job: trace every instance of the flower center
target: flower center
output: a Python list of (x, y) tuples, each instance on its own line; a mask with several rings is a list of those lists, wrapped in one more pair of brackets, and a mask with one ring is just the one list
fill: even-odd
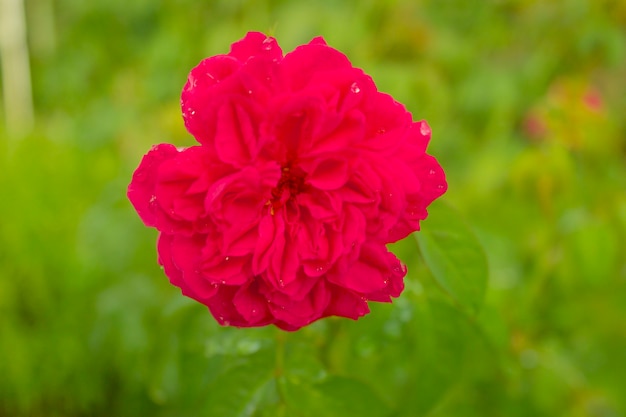
[(271, 198), (269, 202), (273, 214), (275, 210), (283, 206), (288, 201), (292, 199), (307, 188), (305, 181), (306, 173), (301, 168), (292, 166), (291, 163), (283, 167), (281, 173), (281, 177), (276, 187), (271, 192)]

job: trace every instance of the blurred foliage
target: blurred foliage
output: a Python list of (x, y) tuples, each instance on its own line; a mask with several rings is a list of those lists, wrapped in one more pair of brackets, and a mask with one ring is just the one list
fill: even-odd
[[(626, 7), (622, 0), (359, 1), (214, 0), (128, 1), (26, 0), (38, 127), (28, 138), (10, 138), (0, 131), (0, 416), (321, 416), (626, 416), (626, 114)], [(433, 207), (433, 228), (417, 241), (408, 239), (392, 247), (409, 267), (405, 293), (391, 305), (372, 305), (372, 314), (358, 321), (327, 319), (292, 334), (271, 329), (221, 329), (203, 307), (181, 296), (156, 266), (154, 231), (144, 228), (125, 198), (125, 188), (142, 155), (154, 143), (192, 144), (178, 112), (179, 94), (188, 72), (201, 58), (222, 52), (251, 29), (275, 35), (286, 52), (320, 34), (373, 77), (379, 87), (407, 105), (417, 119), (427, 119), (435, 132), (430, 149), (447, 171), (450, 188), (444, 199), (461, 213), (464, 220), (436, 220), (438, 207)], [(452, 226), (467, 223), (483, 247), (489, 269), (485, 301), (476, 315), (484, 277), (473, 278), (481, 255), (463, 250), (463, 242), (477, 246), (467, 230), (457, 235)], [(445, 281), (445, 272), (465, 262), (468, 280)], [(442, 232), (453, 249), (448, 253), (437, 238)]]

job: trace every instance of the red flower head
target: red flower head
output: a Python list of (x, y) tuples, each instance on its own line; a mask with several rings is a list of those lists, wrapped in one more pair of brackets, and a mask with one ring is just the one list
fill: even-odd
[(433, 157), (425, 153), (431, 132), (425, 121), (413, 122), (410, 112), (388, 95), (378, 92), (371, 78), (353, 66), (345, 56), (318, 38), (284, 56), (275, 39), (251, 32), (232, 46), (230, 53), (207, 58), (192, 70), (182, 92), (181, 104), (185, 126), (201, 145), (181, 149), (168, 144), (155, 145), (143, 158), (128, 188), (128, 196), (144, 223), (159, 230), (158, 258), (171, 282), (186, 295), (206, 305), (221, 325), (248, 327), (272, 324), (286, 330), (295, 330), (321, 318), (334, 315), (355, 319), (369, 312), (367, 301), (389, 302), (401, 294), (406, 269), (385, 246), (419, 229), (419, 222), (427, 217), (426, 207), (447, 189), (443, 170)]

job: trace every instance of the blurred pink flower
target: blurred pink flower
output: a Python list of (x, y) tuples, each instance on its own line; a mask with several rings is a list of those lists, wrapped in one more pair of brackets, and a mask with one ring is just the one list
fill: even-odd
[(206, 305), (220, 324), (242, 327), (273, 325), (292, 331), (326, 316), (341, 316), (355, 319), (369, 312), (367, 301), (389, 302), (402, 292), (406, 267), (385, 247), (419, 229), (419, 222), (427, 217), (427, 206), (447, 190), (444, 172), (436, 160), (425, 152), (431, 133), (426, 121), (412, 122), (411, 114), (389, 95), (378, 92), (371, 78), (352, 65), (346, 57), (318, 37), (284, 56), (275, 39), (259, 33), (248, 33), (245, 38), (233, 44), (230, 53), (207, 58), (192, 70), (182, 92), (181, 104), (185, 126), (201, 145), (180, 149), (168, 144), (156, 145), (144, 156), (129, 185), (128, 196), (144, 223), (159, 230), (158, 248), (159, 260), (170, 280), (188, 296)]

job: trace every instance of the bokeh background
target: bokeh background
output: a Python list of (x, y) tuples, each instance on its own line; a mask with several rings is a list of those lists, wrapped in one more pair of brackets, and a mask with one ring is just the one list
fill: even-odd
[[(215, 0), (25, 0), (35, 124), (10, 125), (11, 101), (0, 108), (0, 345), (0, 416), (506, 416), (626, 416), (626, 3), (620, 0), (351, 1)], [(483, 246), (489, 263), (488, 286), (480, 314), (469, 315), (436, 285), (412, 237), (393, 247), (410, 268), (405, 291), (392, 305), (372, 305), (372, 314), (358, 321), (327, 319), (292, 334), (269, 329), (220, 328), (204, 307), (186, 299), (169, 283), (156, 263), (155, 232), (144, 227), (125, 198), (125, 189), (142, 155), (155, 143), (193, 144), (179, 116), (179, 93), (190, 69), (206, 56), (224, 52), (250, 29), (274, 35), (286, 52), (320, 34), (373, 77), (379, 88), (406, 105), (416, 119), (426, 119), (434, 130), (430, 149), (448, 172), (449, 190), (443, 199), (460, 212)]]

